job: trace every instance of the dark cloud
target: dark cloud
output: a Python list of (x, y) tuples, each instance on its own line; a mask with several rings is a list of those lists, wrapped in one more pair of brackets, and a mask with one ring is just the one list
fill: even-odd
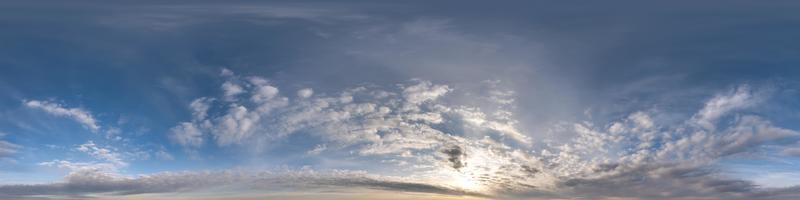
[(446, 155), (447, 155), (447, 159), (451, 164), (452, 167), (457, 170), (467, 165), (467, 163), (463, 161), (464, 157), (466, 157), (467, 156), (463, 149), (459, 146), (455, 145), (452, 145), (440, 151)]
[(521, 167), (525, 173), (531, 176), (533, 176), (540, 172), (541, 170), (538, 169), (530, 166), (524, 165), (521, 166)]

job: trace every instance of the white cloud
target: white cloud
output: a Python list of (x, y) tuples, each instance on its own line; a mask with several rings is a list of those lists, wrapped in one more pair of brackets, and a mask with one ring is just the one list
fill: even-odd
[(24, 102), (24, 105), (30, 108), (39, 109), (56, 116), (68, 117), (78, 122), (88, 129), (93, 132), (97, 132), (101, 127), (97, 124), (97, 120), (93, 117), (91, 113), (85, 110), (78, 108), (67, 108), (57, 103), (46, 101), (30, 100)]
[(243, 93), (244, 89), (239, 85), (235, 83), (229, 82), (225, 82), (221, 87), (224, 93), (224, 96), (226, 100), (230, 100), (234, 98), (238, 95)]
[[(544, 164), (539, 166), (550, 166), (540, 170), (540, 174), (551, 174), (559, 178), (552, 180), (551, 184), (540, 185), (535, 181), (518, 181), (514, 184), (533, 185), (539, 188), (553, 187), (553, 191), (559, 194), (569, 196), (597, 196), (627, 198), (686, 198), (691, 199), (702, 198), (750, 199), (773, 194), (767, 190), (760, 190), (753, 182), (728, 178), (716, 173), (712, 170), (718, 161), (735, 155), (758, 152), (767, 145), (784, 149), (784, 153), (790, 149), (793, 142), (800, 140), (800, 132), (777, 127), (764, 118), (750, 115), (741, 115), (734, 112), (754, 106), (761, 101), (750, 95), (758, 93), (743, 86), (730, 93), (716, 96), (708, 101), (705, 107), (690, 119), (678, 124), (660, 124), (652, 118), (648, 112), (634, 112), (625, 118), (610, 122), (601, 129), (589, 122), (573, 123), (572, 127), (553, 129), (568, 132), (575, 132), (578, 136), (568, 143), (557, 143), (537, 156)], [(730, 124), (722, 124), (718, 127), (712, 122), (723, 117), (733, 118)], [(522, 189), (521, 194), (532, 191)]]
[(226, 77), (233, 76), (234, 74), (231, 70), (226, 68), (222, 68), (220, 74), (220, 76)]
[[(498, 115), (485, 113), (478, 108), (461, 105), (452, 105), (440, 98), (451, 91), (450, 86), (434, 84), (428, 81), (415, 80), (410, 83), (386, 90), (372, 87), (358, 87), (346, 89), (338, 94), (311, 96), (290, 103), (278, 92), (270, 93), (263, 98), (254, 98), (268, 100), (241, 99), (230, 102), (216, 102), (212, 107), (226, 108), (220, 113), (209, 113), (207, 119), (194, 119), (180, 124), (173, 129), (182, 131), (186, 127), (194, 127), (200, 135), (208, 134), (221, 146), (235, 145), (258, 149), (260, 145), (269, 145), (272, 140), (286, 139), (289, 135), (301, 132), (309, 134), (323, 143), (307, 150), (307, 155), (316, 156), (325, 151), (336, 151), (348, 148), (356, 155), (379, 156), (386, 159), (387, 163), (403, 163), (425, 169), (439, 180), (449, 180), (460, 171), (486, 175), (492, 175), (484, 172), (487, 167), (510, 167), (521, 169), (521, 165), (511, 162), (518, 159), (487, 152), (481, 147), (502, 149), (508, 147), (498, 142), (516, 141), (529, 146), (528, 138), (516, 127), (516, 121), (510, 118), (511, 114), (506, 110), (494, 110), (505, 114)], [(444, 154), (430, 154), (460, 144), (464, 144), (464, 163), (457, 169), (452, 168), (452, 161)], [(243, 94), (263, 95), (259, 88), (266, 85), (266, 81), (252, 81)], [(531, 164), (524, 166), (530, 171), (541, 166)], [(465, 132), (453, 132), (443, 127), (451, 127)], [(488, 135), (495, 136), (497, 140), (484, 138)], [(458, 184), (445, 182), (440, 184), (453, 186)], [(251, 76), (248, 80), (263, 80)], [(186, 147), (198, 147), (186, 142)], [(496, 169), (489, 172), (499, 172), (503, 169)], [(259, 109), (265, 106), (272, 106), (267, 109)], [(235, 79), (240, 77), (233, 76), (228, 78)], [(503, 175), (510, 178), (513, 174)]]
[(5, 141), (0, 140), (0, 158), (7, 157), (12, 155), (16, 153), (21, 146)]
[(189, 107), (192, 111), (193, 118), (199, 120), (203, 120), (207, 117), (207, 113), (210, 108), (210, 104), (216, 99), (210, 98), (206, 98), (202, 97), (194, 100), (190, 103)]
[(258, 77), (249, 77), (248, 79), (252, 85), (252, 91), (251, 101), (255, 103), (260, 103), (262, 104), (268, 102), (274, 98), (278, 96), (279, 92), (278, 88), (268, 84), (268, 80)]
[(155, 157), (161, 160), (174, 160), (174, 156), (171, 154), (162, 149), (162, 150), (157, 151), (155, 155), (157, 156)]
[(500, 105), (512, 105), (515, 101), (515, 91), (509, 89), (505, 89), (500, 87), (501, 81), (499, 80), (486, 80), (482, 82), (488, 86), (488, 99), (491, 101)]
[(171, 128), (168, 136), (170, 140), (183, 146), (190, 147), (198, 147), (203, 144), (203, 135), (199, 128), (195, 126), (195, 124), (187, 122), (183, 122), (178, 126)]
[(756, 104), (760, 100), (748, 85), (742, 85), (726, 93), (716, 95), (715, 97), (706, 102), (704, 107), (694, 116), (692, 120), (699, 125), (704, 128), (711, 130), (715, 128), (716, 120), (730, 112), (749, 107)]
[[(6, 141), (0, 140), (0, 158), (8, 157), (16, 153), (21, 147), (21, 146), (11, 143)], [(4, 132), (0, 132), (0, 138), (5, 136), (6, 135)]]
[(654, 127), (654, 123), (650, 117), (650, 116), (643, 112), (637, 112), (632, 114), (628, 117), (628, 118), (634, 122), (637, 126), (636, 128), (644, 129), (648, 129)]
[(118, 128), (114, 127), (110, 127), (108, 128), (107, 128), (105, 132), (106, 132), (105, 138), (107, 139), (116, 140), (120, 140), (123, 138), (119, 136), (122, 132), (122, 130)]
[(52, 160), (54, 161), (42, 162), (38, 165), (61, 168), (69, 170), (71, 175), (73, 173), (98, 172), (112, 174), (116, 172), (119, 168), (115, 164), (111, 163), (97, 162), (75, 162), (63, 160)]
[(261, 116), (256, 112), (248, 110), (246, 106), (240, 105), (232, 104), (227, 113), (227, 114), (216, 119), (216, 125), (212, 132), (217, 142), (220, 146), (224, 146), (239, 142), (249, 137), (254, 130)]
[(114, 165), (119, 167), (123, 167), (128, 165), (128, 163), (124, 162), (119, 154), (112, 150), (108, 148), (103, 148), (98, 146), (92, 141), (88, 141), (87, 143), (80, 145), (76, 150), (86, 153), (95, 158), (101, 160), (108, 162)]
[(50, 161), (37, 163), (38, 165), (58, 168), (67, 170), (68, 172), (65, 178), (68, 182), (79, 184), (92, 184), (100, 178), (110, 178), (125, 177), (120, 174), (120, 169), (127, 167), (129, 164), (123, 159), (123, 155), (116, 150), (109, 147), (102, 147), (96, 144), (92, 141), (88, 141), (85, 143), (78, 146), (74, 149), (80, 152), (85, 153), (95, 160), (91, 161), (78, 161), (62, 160), (58, 159)]
[(314, 92), (313, 93), (313, 89), (309, 88), (305, 88), (297, 91), (297, 96), (301, 98), (308, 98), (312, 96)]
[(323, 151), (327, 149), (327, 148), (326, 144), (322, 144), (315, 146), (314, 149), (308, 151), (307, 154), (312, 155), (317, 155), (321, 153)]
[(431, 101), (436, 99), (453, 90), (446, 85), (434, 85), (428, 81), (418, 81), (418, 83), (414, 85), (406, 86), (403, 89), (403, 96), (408, 103), (415, 104), (419, 104), (427, 101)]

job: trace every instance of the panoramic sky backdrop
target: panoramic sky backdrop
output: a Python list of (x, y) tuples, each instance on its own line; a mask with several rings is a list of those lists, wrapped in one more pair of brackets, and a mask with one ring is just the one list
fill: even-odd
[(800, 1), (585, 1), (579, 2), (527, 1), (10, 1), (0, 1), (0, 199), (565, 199), (800, 199), (800, 10)]

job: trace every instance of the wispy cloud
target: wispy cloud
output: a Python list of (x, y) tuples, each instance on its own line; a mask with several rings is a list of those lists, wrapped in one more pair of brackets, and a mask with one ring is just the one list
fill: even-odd
[(129, 163), (124, 162), (119, 154), (108, 148), (104, 148), (97, 145), (92, 141), (88, 141), (87, 143), (78, 146), (77, 150), (86, 153), (91, 156), (97, 159), (105, 161), (113, 164), (117, 166), (127, 166)]
[[(0, 158), (9, 157), (16, 153), (21, 146), (8, 142), (9, 141), (0, 140)], [(1, 132), (0, 133), (0, 138), (3, 138), (6, 134), (7, 133)]]
[(0, 157), (6, 157), (11, 155), (17, 152), (17, 149), (21, 146), (13, 144), (6, 141), (0, 141)]
[(97, 132), (100, 128), (98, 122), (95, 118), (89, 111), (79, 108), (69, 108), (57, 103), (49, 101), (29, 100), (23, 102), (24, 105), (29, 108), (42, 110), (49, 114), (56, 116), (65, 117), (72, 119), (84, 126), (86, 128), (93, 132)]

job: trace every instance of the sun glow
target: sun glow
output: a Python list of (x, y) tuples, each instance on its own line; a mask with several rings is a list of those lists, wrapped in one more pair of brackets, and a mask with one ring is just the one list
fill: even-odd
[(485, 188), (481, 183), (470, 176), (465, 174), (462, 174), (458, 176), (455, 176), (452, 184), (457, 187), (464, 190), (468, 191), (477, 192), (482, 192), (486, 189)]

